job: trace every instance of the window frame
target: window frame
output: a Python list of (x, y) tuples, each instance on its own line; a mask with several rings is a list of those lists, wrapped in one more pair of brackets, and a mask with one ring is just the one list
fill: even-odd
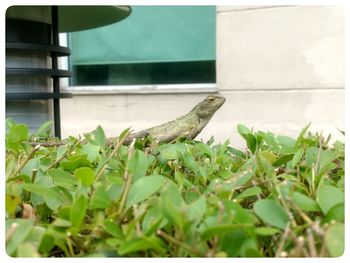
[[(194, 83), (188, 84), (189, 83), (180, 84), (182, 83), (172, 84), (150, 84), (128, 85), (82, 85), (84, 86), (76, 85), (70, 85), (70, 82), (68, 78), (62, 78), (60, 84), (62, 91), (70, 92), (74, 95), (92, 95), (115, 94), (173, 94), (196, 93), (217, 93), (218, 89), (217, 82), (213, 83)], [(65, 69), (69, 69), (69, 57), (63, 57), (59, 59), (60, 68)], [(59, 39), (62, 46), (68, 47), (68, 33), (60, 33)]]

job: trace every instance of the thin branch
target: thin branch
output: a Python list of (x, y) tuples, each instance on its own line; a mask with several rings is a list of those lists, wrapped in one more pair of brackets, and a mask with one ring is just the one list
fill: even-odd
[(129, 136), (131, 132), (130, 130), (121, 140), (117, 139), (117, 141), (116, 145), (114, 149), (108, 157), (108, 160), (101, 168), (97, 174), (95, 178), (95, 182), (97, 181), (104, 172), (108, 164), (108, 161), (111, 160), (114, 156), (119, 150), (119, 149), (124, 143)]
[(72, 146), (70, 147), (72, 148), (68, 148), (66, 152), (58, 159), (54, 162), (48, 167), (47, 168), (46, 170), (45, 168), (45, 172), (46, 172), (57, 165), (60, 162), (70, 154), (74, 148), (75, 149), (81, 142), (80, 140), (78, 141)]
[(283, 250), (283, 247), (288, 237), (288, 235), (290, 231), (290, 222), (288, 222), (286, 227), (285, 228), (282, 238), (282, 239), (279, 244), (278, 248), (275, 254), (275, 257), (280, 257)]
[(161, 230), (157, 230), (157, 235), (161, 237), (170, 243), (172, 243), (179, 246), (188, 251), (195, 254), (200, 257), (202, 256), (200, 252), (195, 249), (191, 247), (186, 244), (183, 243), (162, 231)]
[[(123, 189), (122, 196), (119, 206), (118, 210), (118, 214), (120, 214), (125, 215), (123, 214), (127, 211), (125, 209), (124, 213), (123, 210), (126, 200), (128, 194), (131, 186), (131, 177), (128, 171), (128, 163), (134, 151), (134, 148), (135, 138), (134, 138), (130, 146), (128, 153), (128, 157), (126, 162), (124, 175), (123, 178), (125, 181), (125, 185)], [(120, 220), (122, 220), (123, 216), (122, 217), (121, 215)]]
[(45, 147), (53, 147), (60, 146), (68, 144), (67, 143), (60, 141), (49, 141), (47, 142), (29, 142), (30, 145), (35, 146), (39, 145)]
[(319, 167), (320, 157), (322, 149), (323, 144), (322, 143), (322, 133), (319, 140), (319, 150), (318, 148), (316, 163), (313, 164), (312, 169), (312, 186), (311, 184), (312, 190), (312, 194), (316, 193), (315, 192), (315, 182), (317, 174), (319, 171)]
[(317, 253), (315, 245), (315, 242), (311, 229), (307, 229), (306, 234), (307, 232), (307, 242), (311, 258), (312, 257), (317, 257)]
[(9, 229), (6, 234), (5, 241), (7, 244), (12, 237), (14, 233), (15, 233), (18, 226), (18, 223), (12, 223)]
[(33, 156), (38, 150), (40, 147), (40, 145), (38, 145), (32, 148), (32, 149), (25, 159), (15, 171), (14, 173), (9, 176), (10, 177), (15, 177), (23, 168), (26, 164)]
[(314, 220), (313, 222), (312, 219), (299, 208), (300, 207), (296, 205), (291, 198), (286, 199), (288, 200), (290, 204), (292, 204), (293, 207), (297, 212), (303, 219), (307, 224), (312, 225), (314, 224)]
[[(97, 174), (95, 178), (94, 183), (98, 181), (99, 179), (102, 175), (107, 167), (108, 163), (108, 161), (112, 159), (114, 155), (118, 152), (120, 147), (122, 146), (125, 141), (129, 136), (131, 132), (130, 130), (122, 139), (119, 139), (118, 137), (115, 147), (108, 157), (108, 159), (105, 163), (100, 169)], [(91, 188), (91, 192), (89, 196), (92, 197), (96, 189), (95, 190), (94, 184), (93, 184)], [(133, 145), (132, 146), (133, 148)]]

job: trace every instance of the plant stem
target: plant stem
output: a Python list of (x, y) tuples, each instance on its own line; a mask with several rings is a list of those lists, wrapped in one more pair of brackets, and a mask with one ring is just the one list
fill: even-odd
[(108, 160), (101, 168), (97, 174), (95, 178), (95, 182), (97, 181), (104, 172), (108, 164), (108, 161), (111, 160), (116, 153), (118, 152), (119, 148), (123, 145), (124, 141), (128, 138), (131, 132), (130, 130), (120, 141), (118, 138), (116, 145), (114, 149), (108, 157)]
[(25, 159), (15, 171), (12, 175), (8, 176), (10, 177), (13, 177), (17, 175), (23, 168), (26, 164), (33, 156), (38, 150), (40, 147), (40, 145), (38, 145), (32, 148), (32, 149)]
[(45, 147), (53, 147), (65, 145), (67, 144), (61, 141), (55, 142), (57, 141), (53, 141), (51, 142), (30, 142), (28, 143), (32, 146), (37, 146), (39, 145)]
[(319, 148), (318, 150), (316, 162), (313, 164), (312, 169), (312, 186), (311, 184), (312, 191), (312, 195), (314, 195), (316, 186), (315, 187), (315, 183), (316, 177), (319, 171), (319, 167), (320, 157), (322, 149), (322, 134), (319, 140)]
[(67, 243), (69, 251), (69, 253), (72, 255), (69, 255), (73, 257), (74, 255), (74, 250), (72, 244), (72, 242), (69, 236), (67, 238)]
[(31, 183), (34, 183), (35, 181), (38, 170), (37, 169), (33, 169), (32, 172)]
[(46, 168), (44, 172), (46, 172), (57, 165), (60, 162), (69, 155), (72, 151), (74, 149), (83, 141), (79, 140), (69, 148), (67, 150), (61, 157), (54, 162), (48, 167)]
[(287, 213), (289, 218), (292, 223), (292, 224), (294, 227), (298, 225), (297, 224), (293, 216), (293, 215), (290, 210), (286, 203), (282, 193), (279, 188), (276, 182), (276, 180), (273, 180), (272, 183), (278, 194), (279, 200), (280, 200), (283, 207)]
[(116, 155), (122, 145), (129, 136), (131, 132), (132, 131), (128, 131), (126, 135), (121, 139), (118, 138), (116, 143), (115, 147), (108, 157), (108, 158), (105, 163), (100, 169), (97, 174), (94, 180), (94, 183), (91, 187), (91, 192), (89, 195), (90, 199), (93, 195), (93, 194), (95, 191), (96, 190), (94, 185), (97, 182), (104, 172), (107, 166), (109, 161)]
[[(123, 213), (123, 209), (126, 201), (127, 196), (131, 186), (131, 177), (128, 171), (128, 164), (131, 157), (134, 151), (134, 147), (135, 139), (133, 139), (133, 140), (128, 151), (128, 157), (126, 162), (124, 175), (123, 177), (125, 181), (125, 186), (122, 193), (122, 197), (120, 202), (118, 210), (118, 214), (120, 214), (124, 215), (125, 211)], [(120, 219), (121, 221), (123, 216), (121, 216)]]
[(291, 198), (288, 198), (289, 203), (292, 204), (292, 205), (297, 212), (303, 219), (306, 223), (310, 225), (310, 226), (313, 225), (314, 221), (312, 221), (310, 217), (305, 214), (297, 205), (293, 202)]
[(161, 237), (170, 243), (172, 243), (179, 246), (188, 251), (195, 254), (200, 257), (203, 256), (197, 250), (191, 247), (186, 244), (185, 244), (170, 236), (164, 232), (160, 230), (157, 230), (157, 235)]
[(280, 255), (283, 249), (283, 247), (287, 239), (288, 235), (290, 231), (290, 222), (288, 222), (286, 227), (285, 228), (282, 238), (282, 240), (281, 240), (277, 250), (275, 254), (275, 257), (280, 257)]
[(307, 232), (307, 239), (308, 247), (310, 252), (310, 256), (313, 257), (317, 257), (317, 253), (315, 245), (315, 242), (311, 229), (307, 229), (306, 234)]
[(5, 240), (6, 244), (12, 237), (16, 230), (18, 226), (18, 223), (12, 223), (9, 229), (6, 234)]

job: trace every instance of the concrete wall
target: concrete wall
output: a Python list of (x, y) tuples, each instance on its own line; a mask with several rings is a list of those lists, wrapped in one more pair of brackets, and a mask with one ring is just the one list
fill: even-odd
[[(269, 130), (278, 134), (296, 136), (305, 125), (312, 121), (312, 130), (323, 130), (324, 134), (332, 133), (335, 138), (343, 138), (336, 128), (344, 129), (345, 106), (344, 91), (344, 12), (340, 7), (322, 6), (219, 6), (217, 10), (217, 87), (220, 94), (226, 97), (226, 102), (203, 131), (198, 138), (209, 139), (212, 134), (219, 143), (229, 138), (234, 147), (243, 148), (244, 144), (237, 133), (235, 127), (239, 122), (258, 130)], [(73, 99), (62, 100), (62, 136), (75, 135), (90, 131), (100, 124), (105, 130), (108, 136), (117, 135), (125, 128), (131, 126), (136, 130), (146, 128), (170, 120), (188, 112), (194, 105), (206, 97), (207, 93), (178, 93), (158, 94), (156, 90), (150, 94), (139, 94), (75, 95)]]

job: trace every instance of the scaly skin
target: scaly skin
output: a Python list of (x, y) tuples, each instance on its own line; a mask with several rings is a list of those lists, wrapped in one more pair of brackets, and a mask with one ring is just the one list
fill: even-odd
[[(226, 99), (224, 97), (217, 95), (209, 95), (208, 97), (198, 104), (188, 113), (174, 120), (168, 122), (164, 124), (149, 128), (129, 135), (124, 142), (124, 144), (130, 144), (134, 138), (140, 138), (145, 137), (149, 135), (154, 138), (159, 142), (163, 142), (165, 143), (170, 142), (179, 138), (193, 139), (200, 133), (210, 120), (214, 114), (224, 103)], [(32, 146), (40, 145), (46, 147), (53, 147), (66, 144), (63, 141), (61, 142), (31, 142)], [(117, 138), (116, 137), (112, 137), (107, 140), (107, 145), (112, 145)], [(85, 139), (82, 144), (88, 143)]]
[[(130, 134), (129, 138), (125, 142), (125, 144), (129, 144), (134, 138), (140, 138), (144, 137), (148, 135), (156, 139), (157, 141), (167, 143), (179, 138), (193, 139), (200, 133), (210, 120), (214, 114), (225, 102), (225, 98), (221, 96), (215, 95), (209, 95), (208, 97), (194, 107), (189, 113), (169, 122), (134, 133)], [(114, 138), (110, 138), (109, 141), (111, 142)]]

